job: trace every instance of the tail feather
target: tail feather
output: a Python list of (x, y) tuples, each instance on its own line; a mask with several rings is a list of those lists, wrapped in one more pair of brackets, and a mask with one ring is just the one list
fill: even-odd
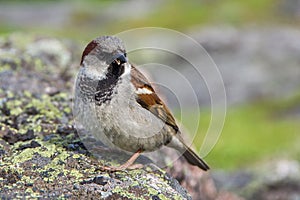
[(168, 146), (173, 148), (177, 150), (181, 153), (183, 154), (183, 155), (190, 164), (193, 165), (197, 166), (205, 171), (206, 171), (210, 168), (209, 167), (194, 151), (185, 144), (183, 140), (179, 134), (178, 133), (175, 137), (174, 135), (171, 141), (168, 145)]
[(187, 147), (186, 151), (183, 154), (183, 155), (190, 164), (193, 165), (197, 166), (205, 171), (206, 171), (210, 168), (209, 167), (193, 150), (188, 147)]

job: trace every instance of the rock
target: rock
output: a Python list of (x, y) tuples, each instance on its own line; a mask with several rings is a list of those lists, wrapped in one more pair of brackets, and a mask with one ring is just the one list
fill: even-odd
[(289, 20), (293, 20), (298, 21), (300, 18), (300, 1), (298, 0), (280, 0), (277, 7), (278, 14), (279, 12), (283, 17), (287, 17)]
[(60, 66), (60, 68), (63, 68), (70, 64), (71, 60), (71, 52), (66, 49), (66, 46), (58, 40), (57, 39), (49, 38), (42, 38), (38, 40), (37, 40), (32, 43), (29, 44), (26, 49), (26, 53), (34, 58), (38, 58), (42, 60), (48, 66), (52, 68), (56, 66)]
[(270, 161), (258, 166), (238, 171), (230, 172), (215, 171), (213, 174), (213, 178), (216, 184), (216, 187), (220, 190), (230, 191), (235, 193), (247, 199), (255, 199), (259, 200), (272, 199), (300, 199), (300, 165), (298, 161), (290, 160), (276, 160), (274, 161)]
[[(228, 26), (212, 26), (194, 30), (191, 34), (208, 52), (221, 72), (226, 90), (228, 103), (231, 104), (237, 104), (254, 101), (261, 99), (269, 100), (277, 99), (281, 100), (287, 97), (293, 97), (299, 91), (300, 79), (299, 60), (300, 42), (300, 30), (295, 28), (278, 26), (268, 27), (251, 26), (239, 28)], [(188, 47), (183, 47), (183, 51), (188, 51)], [(205, 77), (212, 80), (214, 77)]]

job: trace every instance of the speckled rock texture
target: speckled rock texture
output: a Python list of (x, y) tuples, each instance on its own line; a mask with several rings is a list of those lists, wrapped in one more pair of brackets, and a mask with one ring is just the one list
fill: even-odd
[[(73, 124), (72, 113), (72, 92), (74, 79), (79, 66), (81, 48), (73, 42), (44, 37), (38, 37), (22, 34), (13, 34), (6, 37), (0, 38), (0, 199), (151, 199), (155, 200), (168, 199), (240, 199), (232, 194), (217, 191), (209, 174), (203, 172), (197, 168), (187, 165), (185, 161), (181, 159), (165, 171), (159, 168), (147, 158), (147, 163), (142, 169), (117, 172), (109, 172), (101, 171), (99, 166), (116, 164), (120, 163), (113, 153), (106, 154), (104, 149), (102, 159), (97, 159), (90, 154), (81, 141)], [(182, 186), (188, 189), (188, 193)]]

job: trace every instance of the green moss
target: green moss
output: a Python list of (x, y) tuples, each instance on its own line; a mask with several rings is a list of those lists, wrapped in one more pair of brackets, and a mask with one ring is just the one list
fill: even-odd
[(150, 195), (157, 195), (158, 193), (159, 192), (155, 189), (151, 187), (148, 187), (147, 190), (148, 191)]
[(10, 91), (6, 91), (8, 92), (5, 94), (7, 94), (7, 98), (12, 98), (16, 95)]
[(25, 192), (26, 193), (27, 193), (31, 196), (29, 197), (36, 198), (40, 197), (39, 193), (34, 192), (32, 189), (32, 187), (31, 189), (30, 187), (26, 189)]
[[(49, 163), (41, 168), (37, 169), (36, 172), (42, 173), (46, 172), (48, 176), (44, 177), (44, 181), (49, 182), (54, 182), (57, 178), (59, 174), (63, 173), (63, 175), (69, 175), (75, 177), (75, 180), (79, 179), (84, 176), (83, 175), (80, 170), (74, 169), (66, 169), (65, 167), (65, 163), (67, 163), (67, 159), (71, 156), (69, 152), (68, 152), (64, 149), (53, 144), (46, 143), (42, 143), (42, 147), (33, 148), (29, 148), (22, 151), (17, 155), (13, 156), (12, 163), (15, 165), (22, 163), (31, 159), (33, 159), (32, 158), (34, 154), (38, 154), (43, 157), (50, 158), (51, 160)], [(29, 177), (24, 177), (25, 181)]]
[(7, 70), (12, 70), (12, 66), (13, 66), (13, 70), (17, 70), (21, 68), (21, 58), (17, 57), (16, 57), (15, 53), (7, 52), (4, 51), (4, 53), (1, 52), (1, 57), (3, 57), (6, 59), (4, 60), (8, 62), (8, 63), (1, 66), (0, 67), (0, 72)]
[(19, 107), (12, 109), (10, 111), (11, 114), (16, 116), (22, 113), (23, 110)]
[(62, 114), (58, 108), (54, 106), (52, 102), (50, 97), (46, 95), (43, 95), (41, 100), (37, 99), (32, 99), (32, 101), (31, 102), (27, 104), (26, 108), (34, 107), (35, 108), (41, 112), (39, 113), (49, 119), (52, 119), (61, 118)]
[(39, 149), (41, 148), (40, 147), (33, 149), (29, 148), (22, 150), (24, 151), (16, 152), (14, 155), (12, 159), (13, 164), (15, 165), (19, 163), (26, 162), (24, 161), (30, 160), (38, 148)]
[(79, 158), (83, 155), (76, 154), (75, 153), (72, 157), (75, 159)]
[(62, 195), (57, 198), (58, 200), (62, 200), (69, 199), (65, 197), (65, 194), (60, 194)]
[(134, 194), (120, 186), (116, 186), (112, 191), (112, 193), (119, 194), (121, 196), (123, 197), (121, 198), (126, 198), (139, 200), (143, 200), (143, 198), (142, 197), (138, 197)]
[(32, 63), (33, 62), (33, 58), (28, 54), (24, 54), (23, 57), (22, 57), (25, 63)]
[(27, 91), (26, 89), (23, 93), (24, 97), (28, 98), (32, 98), (32, 96), (31, 92)]
[(33, 184), (34, 182), (33, 178), (28, 176), (24, 176), (24, 174), (21, 179), (22, 182), (23, 180), (23, 183), (29, 184)]
[(132, 181), (131, 183), (131, 187), (135, 187), (140, 185), (141, 184), (137, 181)]
[(174, 200), (181, 200), (182, 198), (182, 197), (178, 195), (175, 195), (173, 196)]
[(21, 105), (24, 103), (20, 100), (12, 100), (14, 101), (10, 101), (6, 102), (6, 105), (9, 110), (10, 110), (10, 114), (16, 116), (20, 115), (23, 111), (21, 107)]
[(37, 124), (38, 125), (31, 126), (28, 128), (34, 131), (35, 132), (41, 132), (42, 130), (42, 126), (41, 126)]
[(74, 177), (76, 178), (74, 179), (78, 179), (83, 177), (83, 176), (82, 172), (81, 174), (79, 170), (73, 169), (70, 171), (70, 175)]
[(65, 107), (63, 111), (66, 113), (71, 113), (71, 111), (72, 111), (70, 107), (66, 107), (66, 109)]
[(46, 67), (45, 66), (41, 60), (42, 59), (35, 58), (34, 61), (34, 66), (37, 71), (44, 71)]
[(164, 195), (163, 194), (159, 194), (158, 197), (162, 200), (168, 200), (170, 198), (168, 198)]
[(53, 100), (57, 100), (68, 99), (68, 94), (66, 93), (60, 93), (52, 97)]
[[(23, 149), (25, 150), (15, 152), (13, 156), (12, 157), (12, 163), (15, 164), (22, 163), (31, 159), (33, 159), (32, 158), (34, 154), (38, 154), (42, 156), (42, 157), (49, 158), (54, 155), (57, 154), (57, 155), (53, 160), (53, 165), (57, 164), (57, 161), (66, 159), (69, 155), (66, 151), (61, 148), (57, 147), (56, 146), (55, 144), (45, 143), (41, 142), (43, 141), (37, 141), (43, 145), (41, 147), (31, 148)], [(17, 146), (23, 145), (29, 142), (19, 142), (14, 145)]]
[(7, 64), (0, 66), (0, 73), (4, 72), (5, 71), (10, 70), (10, 66)]

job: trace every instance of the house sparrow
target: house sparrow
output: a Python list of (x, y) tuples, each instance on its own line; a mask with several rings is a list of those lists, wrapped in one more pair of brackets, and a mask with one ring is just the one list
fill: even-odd
[(209, 169), (208, 165), (194, 152), (184, 143), (179, 129), (172, 114), (156, 93), (146, 77), (129, 62), (127, 57), (125, 48), (122, 41), (118, 38), (113, 36), (103, 36), (95, 39), (87, 45), (82, 55), (81, 66), (75, 84), (75, 90), (74, 109), (75, 119), (87, 129), (104, 144), (110, 147), (116, 147), (134, 153), (130, 159), (122, 165), (117, 167), (104, 167), (104, 169), (115, 171), (125, 169), (130, 167), (142, 152), (150, 152), (158, 149), (164, 145), (175, 149), (182, 153), (189, 163), (197, 166), (205, 171)]

